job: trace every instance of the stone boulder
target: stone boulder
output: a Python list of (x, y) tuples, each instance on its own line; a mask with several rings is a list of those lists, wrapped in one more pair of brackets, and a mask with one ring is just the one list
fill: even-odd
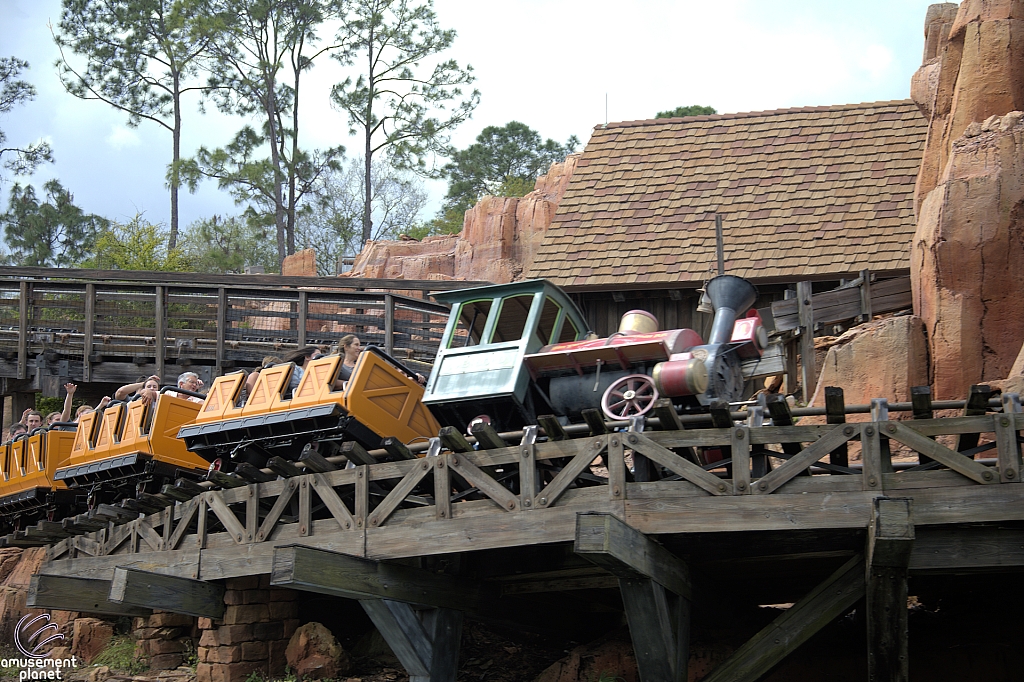
[(410, 240), (368, 242), (356, 258), (352, 270), (344, 275), (350, 277), (431, 280), (465, 280), (504, 283), (520, 279), (525, 266), (529, 265), (543, 235), (550, 225), (579, 158), (578, 154), (568, 156), (564, 162), (552, 164), (548, 172), (537, 180), (534, 190), (523, 197), (484, 197), (465, 214), (463, 229), (459, 235), (427, 237), (421, 241)]
[(74, 621), (72, 631), (72, 654), (84, 660), (86, 664), (90, 663), (110, 642), (113, 636), (113, 624), (97, 618), (79, 618)]
[[(923, 70), (915, 78), (914, 99), (930, 118), (929, 131), (915, 194), (915, 206), (920, 208), (927, 196), (940, 181), (950, 155), (953, 141), (961, 137), (971, 123), (984, 121), (991, 116), (1024, 109), (1024, 0), (965, 0), (959, 7), (951, 24), (952, 7), (948, 3), (930, 8), (925, 22), (926, 41)], [(938, 59), (938, 74), (934, 74), (934, 59)], [(921, 86), (934, 82), (934, 88)]]
[(281, 276), (301, 276), (316, 277), (318, 274), (316, 263), (315, 249), (305, 249), (285, 257), (281, 265)]
[[(7, 571), (7, 575), (0, 584), (0, 641), (12, 643), (16, 624), (27, 613), (37, 614), (47, 612), (41, 609), (29, 609), (25, 604), (31, 576), (37, 572), (45, 557), (46, 547), (20, 549), (12, 548), (4, 549), (0, 559), (0, 573)], [(74, 612), (50, 610), (51, 622), (56, 624), (66, 636), (70, 638), (69, 625), (78, 615)]]
[(931, 346), (933, 394), (936, 399), (964, 398), (971, 385), (1006, 378), (1024, 337), (1024, 317), (1019, 313), (1024, 295), (1024, 126), (1021, 112), (1013, 111), (1000, 117), (991, 116), (966, 128), (964, 135), (953, 144), (942, 177), (922, 203), (911, 253), (911, 271), (915, 313), (923, 319)]
[[(886, 398), (891, 402), (910, 401), (910, 386), (928, 385), (928, 348), (923, 321), (919, 317), (907, 315), (875, 320), (855, 327), (837, 338), (828, 350), (822, 363), (817, 386), (810, 405), (820, 407), (824, 406), (824, 388), (828, 386), (842, 386), (845, 404), (868, 404), (873, 398)], [(869, 415), (849, 415), (849, 421), (869, 421)], [(810, 423), (810, 420), (801, 420), (801, 424)]]
[(331, 679), (347, 672), (351, 666), (349, 657), (330, 631), (320, 623), (312, 622), (299, 627), (293, 634), (288, 643), (285, 654), (288, 665), (299, 679)]

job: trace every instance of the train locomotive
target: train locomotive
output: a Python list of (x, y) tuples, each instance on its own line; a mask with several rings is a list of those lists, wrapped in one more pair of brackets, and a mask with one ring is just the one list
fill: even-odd
[(589, 332), (582, 312), (566, 294), (549, 282), (538, 280), (444, 292), (434, 297), (452, 307), (426, 386), (419, 385), (416, 373), (373, 346), (361, 354), (349, 380), (339, 389), (340, 356), (327, 356), (310, 362), (293, 392), (288, 389), (294, 365), (288, 363), (263, 369), (248, 395), (244, 395), (245, 371), (217, 377), (201, 404), (164, 390), (152, 406), (138, 400), (114, 404), (86, 416), (70, 431), (70, 424), (40, 431), (1, 446), (0, 519), (10, 531), (41, 519), (74, 518), (80, 530), (96, 522), (79, 515), (102, 504), (119, 502), (127, 514), (150, 513), (214, 484), (232, 486), (300, 473), (294, 462), (323, 468), (334, 455), (367, 464), (369, 451), (382, 448), (394, 455), (410, 457), (409, 444), (434, 438), (444, 426), (469, 435), (471, 425), (483, 422), (496, 431), (514, 431), (552, 417), (566, 424), (579, 420), (584, 409), (598, 408), (613, 422), (647, 414), (659, 398), (669, 398), (678, 410), (701, 411), (714, 401), (739, 401), (747, 381), (759, 375), (758, 362), (768, 343), (764, 326), (756, 311), (748, 311), (758, 295), (752, 284), (739, 277), (724, 275), (712, 279), (705, 288), (716, 313), (707, 343), (692, 329), (659, 330), (654, 316), (641, 310), (626, 313), (618, 331), (602, 339)]

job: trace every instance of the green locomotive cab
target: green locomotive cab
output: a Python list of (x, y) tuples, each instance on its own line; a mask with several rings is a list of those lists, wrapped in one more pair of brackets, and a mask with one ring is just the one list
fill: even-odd
[(474, 418), (486, 416), (499, 431), (517, 429), (536, 422), (537, 415), (555, 412), (542, 388), (535, 385), (523, 358), (547, 345), (582, 340), (586, 334), (587, 327), (582, 313), (572, 300), (556, 286), (544, 280), (525, 281), (435, 294), (438, 301), (451, 305), (452, 309), (423, 399), (442, 423), (458, 426), (463, 432)]

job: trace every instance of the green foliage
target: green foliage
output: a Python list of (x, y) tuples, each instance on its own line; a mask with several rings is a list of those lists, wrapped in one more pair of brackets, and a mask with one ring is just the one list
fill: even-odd
[(364, 155), (364, 202), (362, 220), (361, 243), (373, 237), (373, 214), (372, 179), (374, 157), (384, 151), (395, 169), (431, 173), (431, 159), (447, 155), (450, 132), (470, 117), (479, 100), (479, 91), (463, 94), (463, 88), (474, 81), (471, 67), (461, 68), (455, 60), (438, 60), (437, 56), (452, 46), (457, 32), (439, 27), (432, 0), (353, 0), (343, 17), (338, 39), (344, 46), (336, 57), (345, 66), (356, 64), (361, 71), (357, 78), (349, 78), (333, 87), (331, 97), (334, 104), (348, 114), (349, 132), (362, 136)]
[[(55, 40), (61, 51), (61, 58), (56, 64), (62, 82), (69, 93), (81, 99), (101, 101), (125, 113), (132, 128), (143, 121), (151, 121), (172, 133), (172, 157), (168, 182), (171, 193), (171, 213), (169, 247), (175, 248), (178, 228), (177, 189), (181, 183), (178, 174), (182, 120), (181, 96), (206, 88), (197, 79), (199, 61), (209, 42), (196, 18), (199, 0), (62, 0), (63, 9)], [(65, 48), (85, 59), (84, 67), (73, 65), (64, 53)]]
[(82, 264), (86, 267), (109, 270), (187, 271), (192, 269), (179, 248), (167, 249), (168, 234), (162, 227), (148, 222), (138, 213), (132, 220), (126, 223), (112, 223), (100, 233), (95, 242), (95, 255)]
[(10, 252), (6, 259), (7, 264), (42, 267), (68, 267), (76, 265), (92, 252), (98, 234), (110, 224), (105, 218), (86, 213), (74, 204), (73, 195), (56, 180), (50, 180), (43, 186), (47, 196), (41, 203), (33, 187), (14, 184), (10, 190), (8, 211), (0, 215), (0, 225), (4, 226), (5, 241)]
[(135, 644), (129, 635), (119, 635), (112, 638), (111, 642), (93, 659), (92, 666), (107, 666), (112, 670), (132, 675), (139, 674), (149, 667), (135, 657)]
[(264, 216), (251, 211), (241, 216), (225, 218), (217, 215), (193, 223), (184, 231), (180, 245), (184, 259), (194, 271), (214, 273), (242, 273), (247, 266), (263, 265), (266, 272), (277, 272), (279, 263), (272, 237), (273, 223), (269, 223)]
[(523, 196), (533, 190), (537, 178), (547, 170), (551, 163), (558, 162), (577, 149), (580, 141), (573, 135), (562, 145), (551, 139), (543, 140), (538, 132), (523, 123), (512, 121), (502, 127), (488, 126), (477, 136), (475, 143), (462, 150), (455, 150), (442, 172), (450, 181), (443, 210), (433, 222), (433, 233), (456, 233), (462, 229), (463, 213), (471, 208), (483, 195), (506, 196)]
[(317, 31), (337, 7), (333, 0), (208, 0), (202, 4), (202, 22), (211, 37), (208, 62), (210, 98), (221, 111), (258, 118), (259, 127), (245, 126), (226, 147), (215, 149), (201, 148), (196, 156), (171, 169), (194, 191), (201, 178), (216, 179), (220, 187), (231, 191), (236, 201), (270, 217), (275, 228), (278, 262), (295, 250), (295, 224), (302, 200), (321, 174), (337, 168), (343, 147), (311, 152), (301, 149), (298, 100), (302, 74), (311, 69), (315, 58), (332, 50), (334, 46), (318, 48)]
[[(0, 58), (0, 115), (6, 114), (15, 107), (28, 102), (36, 97), (36, 89), (29, 82), (19, 79), (21, 72), (29, 67), (28, 62), (12, 57)], [(6, 147), (6, 134), (0, 129), (0, 162), (4, 168), (17, 175), (26, 175), (32, 173), (39, 164), (53, 161), (51, 146), (46, 142), (41, 141), (21, 147)], [(7, 159), (3, 158), (5, 154), (9, 155)]]
[(687, 106), (679, 106), (672, 110), (658, 112), (655, 118), (673, 118), (693, 116), (713, 115), (717, 113), (716, 109), (709, 106), (693, 105)]

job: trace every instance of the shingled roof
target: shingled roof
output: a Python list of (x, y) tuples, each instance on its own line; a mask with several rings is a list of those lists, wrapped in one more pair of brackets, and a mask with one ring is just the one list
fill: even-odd
[(569, 288), (612, 288), (624, 285), (659, 287), (701, 282), (715, 260), (714, 213), (723, 215), (727, 272), (761, 281), (795, 281), (845, 275), (868, 267), (877, 272), (905, 271), (909, 266), (909, 247), (915, 228), (913, 193), (928, 123), (910, 100), (616, 123), (595, 128), (527, 275), (547, 278)]

